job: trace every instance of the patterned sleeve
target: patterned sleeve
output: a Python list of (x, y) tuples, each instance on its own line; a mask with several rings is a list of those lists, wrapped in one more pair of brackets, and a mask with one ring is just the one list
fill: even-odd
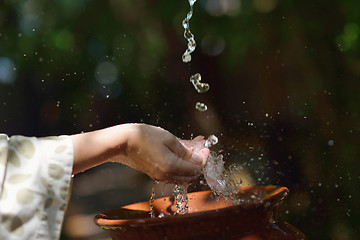
[(59, 239), (60, 234), (65, 211), (70, 193), (70, 189), (73, 160), (73, 148), (71, 138), (66, 136), (43, 138), (16, 136), (9, 137), (0, 133), (0, 239), (15, 240), (30, 240), (35, 239), (40, 240)]

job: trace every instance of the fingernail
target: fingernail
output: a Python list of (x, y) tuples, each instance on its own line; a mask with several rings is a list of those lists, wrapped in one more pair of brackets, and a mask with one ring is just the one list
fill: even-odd
[(202, 158), (202, 166), (205, 166), (206, 165), (209, 154), (210, 154), (209, 149), (205, 148), (202, 149), (198, 152), (200, 156), (201, 154)]
[(207, 159), (204, 158), (202, 161), (202, 166), (205, 166), (206, 162), (207, 164)]
[(191, 157), (191, 160), (195, 163), (203, 165), (203, 163), (204, 159), (198, 155), (194, 153), (193, 153)]

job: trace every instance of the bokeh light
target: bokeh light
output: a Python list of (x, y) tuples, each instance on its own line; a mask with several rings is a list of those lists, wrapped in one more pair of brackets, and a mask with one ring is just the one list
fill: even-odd
[(6, 57), (0, 57), (0, 83), (9, 84), (13, 83), (16, 77), (16, 70), (15, 65), (12, 60)]
[(240, 0), (205, 0), (201, 1), (202, 5), (209, 14), (213, 16), (220, 16), (224, 15), (235, 16), (239, 13), (241, 5), (241, 4)]
[(210, 56), (216, 56), (222, 53), (225, 47), (225, 41), (222, 36), (219, 36), (208, 35), (204, 36), (201, 42), (201, 48), (204, 53)]

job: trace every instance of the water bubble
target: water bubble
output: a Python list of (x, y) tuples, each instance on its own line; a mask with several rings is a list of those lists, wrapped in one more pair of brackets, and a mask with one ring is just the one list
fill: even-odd
[(334, 140), (329, 140), (328, 142), (328, 146), (333, 146), (334, 144)]
[(195, 108), (200, 111), (202, 112), (207, 111), (207, 107), (204, 103), (198, 102), (197, 101)]

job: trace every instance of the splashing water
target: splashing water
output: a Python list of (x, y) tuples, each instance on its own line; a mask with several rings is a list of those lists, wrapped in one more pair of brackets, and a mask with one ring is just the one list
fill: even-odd
[(201, 80), (201, 75), (198, 73), (195, 74), (190, 77), (190, 81), (193, 85), (196, 90), (200, 93), (204, 93), (208, 91), (210, 87), (210, 85), (206, 83), (202, 83)]
[(151, 218), (155, 218), (154, 208), (153, 207), (153, 203), (155, 200), (155, 188), (158, 183), (159, 185), (159, 182), (158, 181), (154, 181), (152, 188), (152, 191), (151, 196), (149, 200), (150, 208), (150, 214)]
[(234, 165), (229, 168), (229, 170), (225, 170), (224, 166), (223, 155), (219, 154), (218, 156), (215, 152), (211, 152), (210, 157), (209, 155), (208, 161), (203, 170), (203, 174), (207, 184), (210, 188), (214, 194), (235, 205), (240, 203), (242, 200), (237, 198), (238, 190), (242, 183), (241, 179), (237, 179), (236, 176), (231, 176), (239, 174), (240, 169)]
[(189, 0), (190, 10), (187, 14), (186, 18), (183, 20), (182, 25), (184, 28), (184, 37), (188, 42), (188, 47), (182, 56), (182, 58), (183, 62), (187, 62), (186, 63), (191, 61), (191, 53), (195, 50), (196, 46), (196, 42), (194, 36), (191, 32), (189, 23), (191, 18), (193, 14), (193, 5), (195, 4), (196, 0)]
[(218, 142), (218, 138), (214, 135), (210, 135), (205, 142), (204, 145), (205, 148), (210, 148), (212, 146), (216, 145)]
[(188, 202), (187, 189), (189, 185), (185, 184), (187, 185), (175, 185), (173, 194), (174, 198), (174, 204), (176, 208), (176, 210), (175, 214), (188, 214)]

